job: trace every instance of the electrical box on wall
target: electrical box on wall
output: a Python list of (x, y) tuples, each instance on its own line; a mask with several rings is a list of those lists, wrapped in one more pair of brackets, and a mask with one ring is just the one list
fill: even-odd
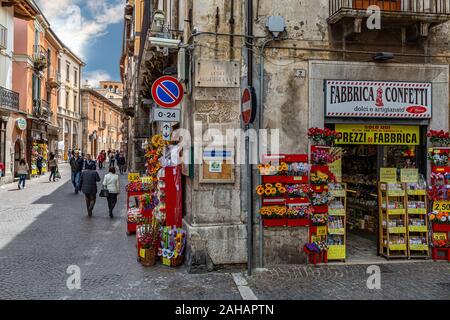
[(178, 80), (183, 83), (187, 82), (189, 77), (188, 68), (188, 63), (187, 58), (188, 56), (185, 48), (180, 48), (178, 52)]

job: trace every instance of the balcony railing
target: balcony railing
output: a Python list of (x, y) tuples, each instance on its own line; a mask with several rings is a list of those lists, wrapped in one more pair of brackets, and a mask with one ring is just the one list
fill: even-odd
[(3, 87), (0, 87), (0, 108), (5, 108), (10, 109), (15, 111), (19, 111), (19, 93), (10, 90)]
[(342, 11), (355, 10), (367, 10), (368, 7), (374, 5), (379, 7), (382, 12), (418, 14), (423, 14), (450, 15), (450, 0), (329, 0), (329, 11), (330, 17)]
[(46, 101), (41, 99), (34, 99), (33, 102), (33, 115), (41, 119), (49, 120), (49, 119), (52, 115), (50, 104)]

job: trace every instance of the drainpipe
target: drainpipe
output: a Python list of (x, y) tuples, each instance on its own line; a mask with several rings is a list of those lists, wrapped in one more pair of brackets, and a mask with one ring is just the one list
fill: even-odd
[[(258, 116), (259, 114), (259, 129), (263, 129), (264, 113), (264, 54), (266, 46), (275, 39), (266, 39), (263, 44), (260, 51), (260, 77), (259, 84), (260, 86), (258, 102), (259, 100)], [(259, 264), (262, 269), (264, 267), (263, 250), (264, 231), (262, 218), (260, 217), (259, 225), (260, 231), (260, 236), (259, 243), (260, 241), (259, 260)], [(262, 148), (261, 147), (261, 140), (262, 139), (258, 138), (258, 156), (260, 156)], [(262, 179), (261, 175), (258, 175), (258, 185), (262, 185)], [(259, 199), (259, 207), (263, 206), (262, 205), (262, 201), (263, 200)]]

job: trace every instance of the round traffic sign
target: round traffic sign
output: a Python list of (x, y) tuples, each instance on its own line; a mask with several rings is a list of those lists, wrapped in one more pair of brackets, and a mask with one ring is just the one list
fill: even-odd
[(183, 98), (183, 88), (179, 81), (175, 77), (167, 76), (163, 76), (158, 79), (153, 83), (152, 88), (152, 96), (154, 101), (160, 106), (164, 108), (173, 108), (179, 105)]
[(252, 87), (248, 87), (244, 89), (242, 96), (242, 118), (243, 122), (247, 125), (253, 122), (255, 118), (256, 114), (256, 107), (255, 102), (256, 102), (254, 90)]

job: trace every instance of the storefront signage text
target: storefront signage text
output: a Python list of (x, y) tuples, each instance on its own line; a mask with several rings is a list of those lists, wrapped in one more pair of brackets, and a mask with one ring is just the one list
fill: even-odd
[(25, 119), (23, 118), (18, 118), (16, 121), (16, 125), (17, 129), (21, 130), (22, 131), (26, 130), (27, 126), (27, 123)]
[(418, 126), (377, 125), (362, 125), (336, 124), (336, 131), (341, 133), (341, 137), (336, 140), (336, 144), (366, 144), (389, 145), (420, 145), (420, 131)]
[(419, 180), (419, 174), (418, 169), (401, 169), (401, 173), (400, 174), (402, 183), (417, 183)]
[(326, 92), (325, 113), (327, 117), (353, 117), (376, 118), (401, 118), (430, 119), (432, 115), (432, 83), (402, 82), (359, 81), (326, 80)]
[(398, 179), (397, 174), (397, 169), (395, 168), (380, 168), (380, 182), (389, 183), (397, 183)]

